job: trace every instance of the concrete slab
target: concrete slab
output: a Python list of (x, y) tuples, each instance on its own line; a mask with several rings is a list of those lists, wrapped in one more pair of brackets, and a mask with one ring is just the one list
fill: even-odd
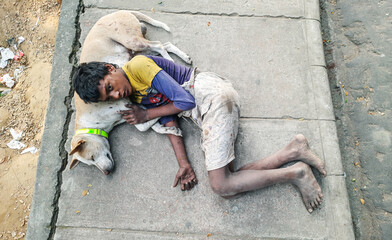
[[(73, 170), (64, 170), (57, 225), (58, 229), (66, 229), (56, 239), (68, 239), (83, 236), (93, 229), (115, 229), (127, 239), (137, 239), (138, 234), (145, 233), (152, 238), (151, 233), (162, 232), (169, 234), (169, 239), (175, 238), (177, 233), (190, 239), (212, 233), (216, 236), (229, 236), (237, 239), (243, 236), (260, 238), (299, 239), (325, 239), (337, 226), (329, 226), (327, 221), (332, 213), (329, 208), (335, 206), (326, 204), (312, 214), (306, 212), (299, 193), (292, 185), (279, 185), (246, 194), (235, 200), (225, 200), (213, 193), (209, 186), (207, 174), (204, 165), (203, 155), (200, 149), (200, 131), (193, 123), (182, 121), (188, 154), (199, 180), (197, 187), (189, 192), (181, 192), (178, 188), (172, 189), (171, 185), (177, 170), (176, 161), (170, 145), (165, 136), (159, 136), (153, 132), (139, 133), (134, 127), (123, 124), (113, 130), (110, 137), (112, 152), (116, 161), (116, 171), (108, 177), (100, 173), (98, 169), (81, 164)], [(236, 147), (238, 157), (236, 166), (265, 157), (281, 148), (297, 133), (304, 133), (309, 139), (311, 146), (319, 156), (324, 156), (323, 145), (318, 121), (256, 120), (242, 120)], [(75, 235), (70, 229), (81, 227), (88, 228)], [(325, 179), (318, 179), (325, 193)], [(82, 194), (83, 190), (89, 190), (89, 194), (83, 198)], [(159, 146), (159, 151), (154, 147), (154, 151), (146, 146)]]
[(228, 1), (215, 1), (201, 0), (197, 1), (185, 0), (174, 0), (166, 1), (144, 0), (146, 1), (130, 0), (125, 1), (119, 0), (85, 0), (84, 3), (87, 7), (96, 8), (135, 9), (133, 10), (150, 11), (164, 12), (177, 13), (197, 14), (210, 15), (251, 16), (280, 17), (303, 18), (315, 19), (319, 20), (320, 14), (319, 16), (318, 0), (277, 0), (273, 1), (265, 0), (250, 0)]
[[(151, 40), (170, 41), (193, 57), (193, 65), (198, 67), (202, 71), (210, 71), (218, 73), (232, 81), (240, 96), (242, 105), (241, 112), (242, 117), (277, 118), (297, 118), (334, 120), (333, 110), (330, 99), (330, 95), (328, 81), (326, 73), (322, 66), (325, 65), (318, 21), (280, 18), (260, 18), (194, 15), (185, 14), (145, 13), (150, 16), (166, 23), (172, 28), (172, 34), (150, 26), (147, 31), (147, 38)], [(93, 24), (102, 16), (113, 11), (104, 11), (100, 9), (87, 9), (81, 18), (82, 34), (81, 43)]]

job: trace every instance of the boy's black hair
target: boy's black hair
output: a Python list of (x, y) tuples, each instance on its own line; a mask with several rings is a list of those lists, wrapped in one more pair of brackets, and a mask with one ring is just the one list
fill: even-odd
[[(98, 102), (100, 95), (98, 89), (99, 81), (103, 79), (109, 72), (106, 65), (111, 63), (99, 62), (90, 62), (88, 63), (83, 63), (79, 66), (77, 68), (73, 76), (72, 81), (73, 86), (80, 98), (86, 103), (94, 102)], [(117, 68), (119, 67), (114, 64), (110, 64)]]

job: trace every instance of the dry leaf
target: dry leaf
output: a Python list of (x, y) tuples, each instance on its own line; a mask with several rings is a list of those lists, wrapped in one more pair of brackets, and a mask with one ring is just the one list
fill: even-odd
[(212, 233), (208, 233), (207, 236), (207, 237), (211, 237), (212, 235)]
[(209, 23), (206, 25), (210, 26), (211, 24), (211, 22), (207, 22)]
[(88, 184), (88, 187), (92, 187), (92, 184)]
[(80, 214), (81, 211), (79, 210), (74, 211), (77, 213), (75, 214)]
[(90, 192), (88, 190), (84, 190), (82, 194), (84, 196), (85, 196)]
[(360, 200), (361, 204), (365, 204), (365, 200), (361, 198)]

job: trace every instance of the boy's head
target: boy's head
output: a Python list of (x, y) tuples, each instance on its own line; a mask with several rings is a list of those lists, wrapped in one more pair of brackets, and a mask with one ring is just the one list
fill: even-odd
[(76, 70), (73, 76), (72, 82), (75, 89), (78, 94), (82, 100), (87, 103), (122, 98), (127, 96), (131, 93), (132, 89), (130, 84), (124, 72), (115, 64), (111, 64), (103, 62), (92, 62), (88, 63), (82, 63)]
[(89, 63), (83, 63), (79, 66), (77, 68), (73, 76), (72, 81), (73, 86), (76, 91), (82, 100), (87, 103), (94, 102), (98, 102), (100, 95), (98, 88), (100, 82), (109, 72), (107, 65), (107, 63), (101, 62), (91, 62)]

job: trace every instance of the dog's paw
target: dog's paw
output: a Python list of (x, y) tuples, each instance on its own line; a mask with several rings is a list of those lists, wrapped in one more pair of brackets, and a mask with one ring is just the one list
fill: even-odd
[(186, 55), (182, 58), (187, 64), (191, 65), (192, 63), (192, 58), (191, 60), (190, 56)]
[(162, 27), (164, 29), (168, 32), (171, 32), (170, 27), (165, 24), (163, 24)]

